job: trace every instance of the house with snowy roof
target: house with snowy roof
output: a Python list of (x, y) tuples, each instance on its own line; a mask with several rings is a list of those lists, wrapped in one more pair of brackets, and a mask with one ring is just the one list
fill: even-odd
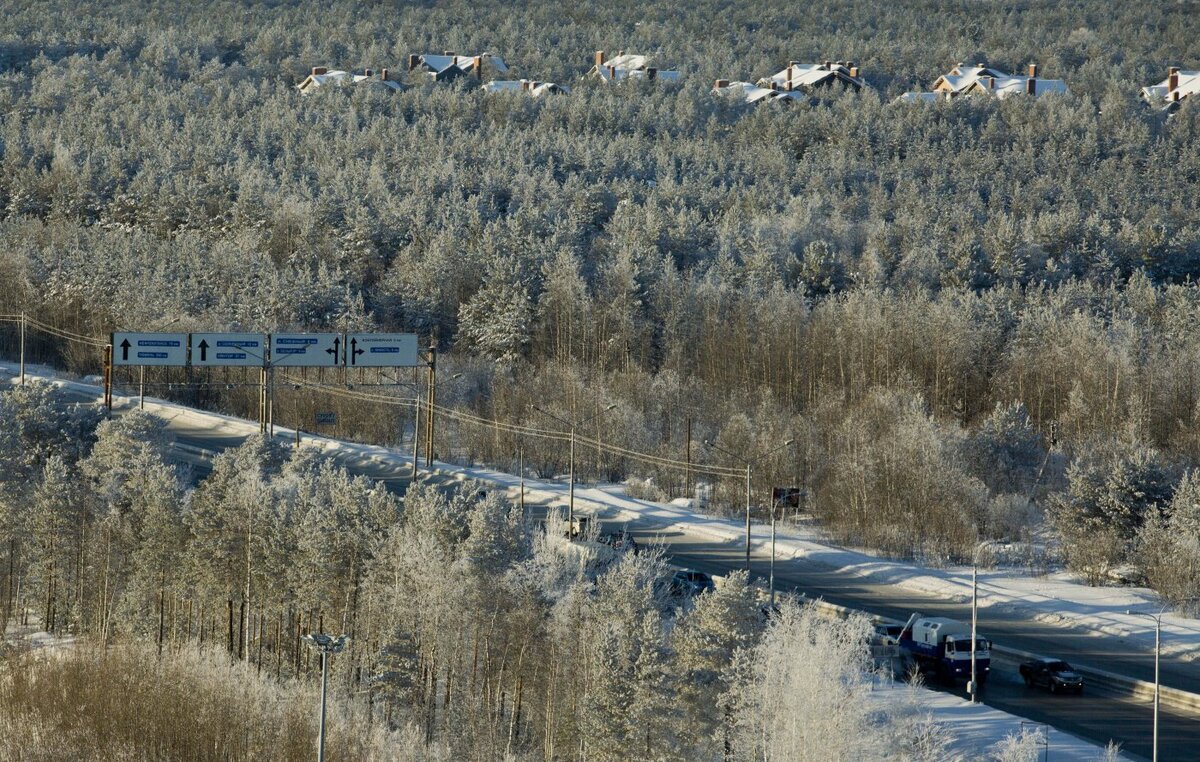
[(1160, 105), (1170, 110), (1178, 109), (1178, 104), (1189, 97), (1200, 92), (1200, 71), (1188, 71), (1182, 70), (1178, 67), (1173, 66), (1168, 68), (1167, 78), (1158, 84), (1149, 86), (1142, 89), (1142, 97), (1149, 103), (1153, 105)]
[(649, 65), (650, 57), (643, 55), (621, 53), (610, 59), (606, 58), (604, 51), (596, 51), (594, 55), (594, 64), (587, 76), (596, 77), (605, 82), (615, 82), (627, 79), (640, 79), (676, 82), (680, 80), (680, 73), (674, 70), (664, 69)]
[(409, 54), (408, 59), (408, 67), (410, 72), (418, 70), (428, 74), (435, 82), (449, 82), (469, 75), (481, 81), (484, 75), (484, 68), (488, 67), (498, 73), (507, 73), (508, 67), (500, 57), (489, 53), (467, 56), (459, 55), (452, 51), (446, 51), (442, 54)]
[(858, 91), (866, 87), (866, 82), (861, 76), (861, 70), (852, 62), (834, 61), (825, 61), (821, 63), (805, 64), (795, 61), (790, 61), (785, 69), (771, 76), (758, 80), (758, 86), (789, 92), (796, 90), (811, 91), (838, 85)]
[(1028, 75), (1013, 75), (980, 63), (971, 67), (960, 63), (949, 72), (936, 80), (931, 92), (907, 93), (897, 99), (904, 102), (933, 102), (938, 100), (954, 98), (963, 95), (980, 95), (1002, 99), (1013, 96), (1039, 97), (1049, 94), (1064, 94), (1069, 91), (1063, 80), (1039, 78), (1037, 64), (1029, 64)]
[(791, 91), (758, 85), (749, 82), (722, 80), (716, 80), (712, 92), (721, 96), (752, 104), (771, 102), (782, 102), (809, 101), (809, 96), (800, 90)]
[(571, 88), (551, 82), (543, 82), (534, 80), (523, 79), (519, 80), (499, 80), (488, 82), (480, 87), (486, 94), (503, 93), (521, 93), (535, 98), (548, 95), (568, 94)]
[(389, 70), (385, 68), (381, 70), (377, 77), (371, 69), (366, 69), (362, 75), (340, 70), (330, 70), (326, 67), (313, 67), (310, 74), (297, 86), (302, 95), (308, 95), (325, 86), (343, 87), (348, 86), (372, 86), (398, 92), (404, 89), (403, 85), (391, 79)]

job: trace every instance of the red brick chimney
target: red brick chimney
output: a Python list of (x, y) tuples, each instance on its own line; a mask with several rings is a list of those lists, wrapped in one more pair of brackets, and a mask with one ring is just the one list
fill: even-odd
[(988, 76), (986, 79), (988, 89), (993, 90), (995, 89), (995, 80), (994, 76)]
[(793, 90), (793, 68), (790, 64), (786, 70), (786, 83), (785, 88), (788, 92)]
[(849, 69), (849, 76), (857, 79), (860, 75), (860, 71), (859, 67), (855, 66), (851, 66)]
[(1038, 65), (1035, 63), (1030, 63), (1028, 67), (1028, 76), (1031, 78), (1037, 78), (1038, 74)]
[(473, 56), (472, 65), (472, 70), (477, 79), (481, 81), (482, 79), (482, 56)]
[(1168, 70), (1167, 87), (1169, 92), (1177, 90), (1179, 85), (1179, 67), (1170, 67)]
[(311, 74), (314, 75), (323, 75), (327, 73), (327, 67), (312, 67)]
[(369, 68), (368, 68), (364, 70), (364, 75), (369, 78), (369, 77), (373, 76), (373, 70)]
[(408, 70), (411, 71), (417, 67), (419, 63), (420, 59), (419, 55), (415, 54), (408, 54)]
[(1027, 94), (1032, 96), (1036, 96), (1037, 92), (1037, 81), (1036, 77), (1030, 76), (1026, 81), (1026, 90)]
[(381, 78), (384, 82), (389, 80), (389, 69), (385, 68), (381, 70)]
[(729, 80), (721, 79), (717, 79), (714, 85), (714, 89), (721, 89), (729, 86)]
[(611, 65), (608, 65), (607, 68), (610, 80), (615, 81), (616, 77), (615, 76), (615, 66)]
[(598, 69), (604, 65), (605, 60), (605, 56), (604, 51), (600, 50), (596, 50), (594, 56), (594, 61), (595, 65)]

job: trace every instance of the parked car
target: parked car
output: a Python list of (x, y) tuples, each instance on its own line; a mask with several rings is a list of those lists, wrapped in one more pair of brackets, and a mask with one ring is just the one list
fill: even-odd
[(715, 585), (711, 577), (705, 573), (693, 570), (682, 569), (674, 572), (670, 581), (669, 593), (674, 597), (695, 597), (708, 590), (715, 590)]
[(1082, 675), (1077, 672), (1065, 661), (1054, 659), (1035, 659), (1021, 664), (1019, 670), (1022, 677), (1028, 687), (1044, 687), (1052, 693), (1069, 692), (1082, 693), (1084, 682)]

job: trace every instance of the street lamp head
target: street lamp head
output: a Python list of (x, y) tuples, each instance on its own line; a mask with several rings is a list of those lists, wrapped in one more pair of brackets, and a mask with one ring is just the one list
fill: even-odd
[(451, 379), (454, 380), (459, 379), (463, 377), (463, 373), (459, 372), (461, 373), (456, 373), (451, 376)]
[(617, 404), (613, 403), (604, 408), (605, 411), (610, 411), (616, 408)]
[(795, 439), (788, 439), (787, 441), (783, 443), (783, 447), (789, 446), (795, 443)]

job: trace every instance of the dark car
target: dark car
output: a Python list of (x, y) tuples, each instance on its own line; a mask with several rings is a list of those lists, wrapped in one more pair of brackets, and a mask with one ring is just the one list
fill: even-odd
[(1082, 675), (1074, 670), (1067, 662), (1055, 659), (1035, 659), (1021, 664), (1019, 668), (1021, 675), (1028, 687), (1044, 687), (1052, 693), (1069, 692), (1082, 694), (1084, 681)]
[(638, 546), (634, 537), (626, 532), (622, 530), (614, 532), (602, 534), (598, 537), (598, 541), (603, 544), (610, 546), (615, 550), (629, 550), (635, 553), (638, 553)]
[(710, 575), (698, 571), (685, 569), (674, 572), (670, 581), (670, 595), (677, 597), (694, 597), (710, 590), (715, 590), (715, 585)]

